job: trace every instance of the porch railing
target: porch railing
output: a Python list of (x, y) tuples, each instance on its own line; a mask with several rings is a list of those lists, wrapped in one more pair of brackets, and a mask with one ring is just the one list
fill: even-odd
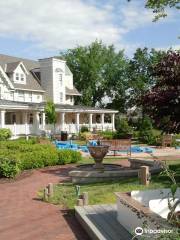
[[(90, 130), (96, 129), (97, 130), (113, 130), (112, 124), (110, 123), (104, 123), (103, 125), (100, 123), (95, 123), (90, 126), (89, 124), (79, 124), (79, 126), (76, 124), (64, 124), (63, 126), (61, 125), (56, 124), (55, 131), (58, 132), (62, 131), (66, 131), (69, 133), (78, 133), (80, 130), (82, 126), (86, 126)], [(13, 135), (20, 135), (27, 134), (25, 135), (33, 134), (35, 135), (40, 134), (43, 129), (43, 126), (41, 125), (40, 124), (38, 128), (35, 124), (6, 124), (5, 127), (10, 129)], [(47, 123), (44, 130), (49, 131), (54, 131), (54, 126)]]

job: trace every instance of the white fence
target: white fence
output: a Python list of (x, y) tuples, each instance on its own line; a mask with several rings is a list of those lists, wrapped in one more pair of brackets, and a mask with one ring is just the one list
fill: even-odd
[(106, 123), (104, 124), (92, 124), (91, 126), (88, 124), (78, 124), (80, 125), (74, 124), (63, 124), (62, 126), (58, 125), (55, 126), (48, 124), (47, 123), (44, 129), (42, 125), (41, 126), (40, 124), (38, 128), (35, 124), (11, 124), (5, 125), (5, 128), (9, 128), (14, 136), (21, 135), (28, 135), (32, 134), (33, 135), (40, 135), (43, 130), (52, 132), (51, 131), (55, 132), (66, 131), (69, 133), (78, 133), (80, 130), (82, 126), (86, 126), (91, 132), (94, 129), (101, 131), (109, 130), (113, 131), (113, 127), (111, 123)]

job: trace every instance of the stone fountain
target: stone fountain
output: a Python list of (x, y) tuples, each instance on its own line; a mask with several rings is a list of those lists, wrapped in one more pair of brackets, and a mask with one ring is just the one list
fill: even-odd
[(97, 145), (95, 146), (89, 145), (88, 148), (89, 152), (91, 156), (95, 162), (95, 164), (85, 164), (79, 165), (73, 170), (69, 172), (69, 176), (70, 176), (73, 183), (83, 183), (102, 182), (116, 180), (123, 179), (126, 177), (138, 177), (140, 168), (141, 164), (142, 165), (150, 166), (150, 170), (151, 174), (159, 172), (162, 169), (154, 163), (154, 161), (141, 160), (139, 163), (137, 159), (129, 159), (130, 163), (130, 166), (126, 167), (118, 164), (110, 164), (104, 163), (103, 165), (103, 160), (109, 150), (109, 146), (107, 145), (101, 145), (99, 140), (98, 142), (97, 140)]
[(105, 145), (100, 145), (99, 141), (98, 144), (99, 145), (93, 146), (88, 146), (88, 149), (90, 154), (93, 158), (95, 162), (95, 165), (92, 167), (95, 169), (100, 170), (104, 169), (104, 165), (102, 163), (104, 158), (108, 152), (109, 148), (109, 146)]

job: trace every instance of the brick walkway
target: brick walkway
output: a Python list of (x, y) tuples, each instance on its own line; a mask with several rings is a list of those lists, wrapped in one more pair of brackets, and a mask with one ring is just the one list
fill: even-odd
[(50, 169), (41, 170), (37, 170), (33, 171), (32, 175), (18, 181), (13, 182), (9, 183), (0, 184), (0, 240), (74, 240), (76, 239), (81, 240), (85, 240), (89, 239), (86, 234), (78, 223), (75, 219), (73, 215), (67, 214), (63, 211), (57, 206), (45, 203), (37, 199), (37, 191), (41, 188), (45, 186), (50, 182), (55, 183), (66, 179), (67, 177), (68, 167), (58, 167)]

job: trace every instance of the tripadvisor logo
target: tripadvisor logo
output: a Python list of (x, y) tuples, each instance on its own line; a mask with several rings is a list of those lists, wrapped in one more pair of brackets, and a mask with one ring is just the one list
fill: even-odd
[(144, 228), (144, 229), (141, 227), (136, 227), (134, 233), (135, 231), (135, 236), (131, 239), (134, 239), (134, 237), (143, 235), (144, 233), (144, 235), (155, 234), (170, 234), (174, 231), (171, 229), (152, 229)]
[(138, 235), (142, 235), (144, 231), (143, 232), (143, 228), (139, 227), (138, 226), (135, 230), (135, 234)]

